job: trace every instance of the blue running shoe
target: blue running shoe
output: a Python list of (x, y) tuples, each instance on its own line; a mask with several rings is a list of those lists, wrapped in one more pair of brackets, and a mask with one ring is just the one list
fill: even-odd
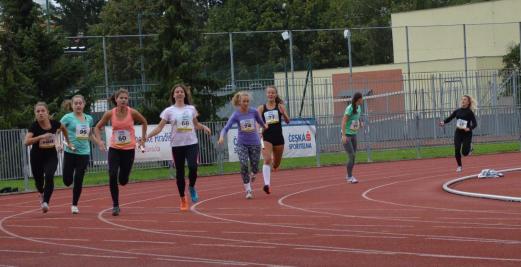
[(198, 195), (195, 189), (195, 187), (189, 186), (189, 190), (191, 197), (191, 199), (192, 203), (196, 203), (198, 200)]

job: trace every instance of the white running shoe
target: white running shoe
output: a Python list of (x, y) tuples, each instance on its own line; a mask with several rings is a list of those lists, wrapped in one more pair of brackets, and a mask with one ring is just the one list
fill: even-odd
[(348, 182), (353, 184), (358, 183), (358, 180), (353, 176), (348, 178)]
[(47, 202), (43, 202), (41, 205), (41, 208), (43, 213), (47, 213), (49, 209), (48, 203)]
[(462, 172), (462, 167), (460, 166), (458, 166), (456, 170), (456, 172)]
[(78, 214), (79, 212), (79, 208), (76, 206), (72, 205), (71, 208), (72, 215), (73, 214)]
[(253, 192), (250, 190), (249, 189), (246, 193), (246, 199), (252, 199), (253, 197)]

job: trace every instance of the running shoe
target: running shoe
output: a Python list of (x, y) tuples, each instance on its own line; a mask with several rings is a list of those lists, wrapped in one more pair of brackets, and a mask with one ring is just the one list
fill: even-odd
[(264, 185), (263, 190), (266, 194), (270, 194), (271, 193), (270, 186), (268, 185)]
[(120, 212), (120, 208), (118, 207), (113, 207), (112, 211), (112, 215), (115, 216), (119, 216)]
[(181, 197), (180, 208), (181, 211), (188, 211), (189, 207), (188, 200), (187, 202), (187, 198), (188, 197), (185, 196)]
[(348, 182), (353, 184), (358, 183), (358, 180), (353, 176), (351, 177), (349, 177), (347, 181), (348, 181)]
[(48, 203), (46, 202), (42, 202), (41, 207), (43, 213), (47, 213), (49, 209)]
[(246, 199), (252, 199), (253, 197), (253, 192), (250, 190), (249, 189), (246, 193)]
[(458, 166), (456, 170), (456, 172), (462, 172), (462, 167), (460, 166)]
[(79, 212), (79, 210), (77, 206), (73, 205), (71, 207), (71, 213), (74, 214), (78, 214)]
[(192, 203), (196, 203), (198, 200), (198, 195), (196, 189), (195, 191), (195, 187), (189, 186), (189, 190), (191, 197), (191, 199)]

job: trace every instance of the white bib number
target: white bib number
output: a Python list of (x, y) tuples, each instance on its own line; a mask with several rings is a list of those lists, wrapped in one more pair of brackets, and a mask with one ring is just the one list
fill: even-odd
[(467, 127), (468, 122), (466, 120), (458, 119), (456, 122), (456, 124), (457, 128), (462, 129), (466, 129)]
[(268, 111), (264, 112), (264, 116), (267, 124), (272, 124), (279, 123), (280, 119), (279, 118), (279, 113), (275, 110), (270, 110), (272, 111)]
[(51, 148), (55, 147), (55, 136), (53, 133), (49, 138), (43, 139), (42, 138), (39, 142), (39, 147), (42, 148)]
[(131, 142), (130, 133), (128, 130), (117, 130), (116, 132), (115, 139), (116, 139), (115, 141), (117, 145), (123, 145), (128, 144)]
[(255, 120), (253, 119), (245, 119), (240, 121), (240, 130), (244, 132), (250, 132), (255, 131)]
[(75, 135), (76, 133), (76, 138), (81, 140), (85, 140), (89, 138), (90, 131), (90, 127), (88, 125), (84, 124), (80, 124), (76, 126), (76, 130)]
[(351, 130), (355, 131), (359, 130), (360, 126), (360, 121), (358, 120), (354, 120), (351, 122), (350, 129)]
[(179, 132), (188, 132), (192, 131), (194, 127), (193, 124), (193, 119), (187, 114), (183, 114), (183, 115), (179, 117), (176, 121), (176, 131)]

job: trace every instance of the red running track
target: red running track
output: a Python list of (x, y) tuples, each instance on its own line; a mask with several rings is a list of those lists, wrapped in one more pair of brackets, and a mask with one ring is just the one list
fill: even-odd
[[(107, 186), (85, 188), (80, 203), (80, 215), (70, 215), (71, 190), (56, 190), (48, 214), (42, 214), (38, 207), (38, 199), (35, 193), (0, 197), (0, 266), (189, 266), (242, 265), (265, 266), (270, 265), (299, 266), (521, 266), (521, 204), (458, 196), (444, 192), (441, 187), (443, 183), (456, 177), (454, 158), (445, 158), (356, 165), (355, 172), (360, 184), (345, 183), (345, 170), (343, 166), (282, 171), (272, 174), (273, 192), (270, 196), (261, 191), (262, 177), (255, 182), (255, 199), (245, 200), (240, 175), (217, 176), (200, 178), (197, 185), (201, 199), (189, 212), (178, 212), (178, 195), (174, 180), (131, 184), (120, 188), (122, 214), (116, 218), (110, 215), (110, 194)], [(521, 162), (521, 153), (475, 156), (464, 159), (464, 175), (477, 173), (484, 168), (504, 169), (518, 167)]]

